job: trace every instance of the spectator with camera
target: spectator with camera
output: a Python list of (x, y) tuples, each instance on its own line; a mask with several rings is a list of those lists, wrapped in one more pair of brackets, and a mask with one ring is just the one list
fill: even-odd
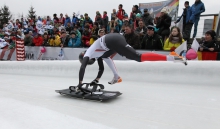
[(144, 37), (141, 43), (141, 49), (152, 50), (162, 50), (163, 48), (163, 42), (162, 37), (155, 33), (155, 27), (152, 25), (148, 25), (147, 28), (147, 33)]

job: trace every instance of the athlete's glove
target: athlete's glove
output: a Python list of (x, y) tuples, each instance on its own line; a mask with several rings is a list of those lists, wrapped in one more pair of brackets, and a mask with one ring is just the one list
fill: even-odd
[(93, 80), (90, 84), (90, 86), (94, 85), (99, 83), (99, 81), (95, 79), (96, 80)]

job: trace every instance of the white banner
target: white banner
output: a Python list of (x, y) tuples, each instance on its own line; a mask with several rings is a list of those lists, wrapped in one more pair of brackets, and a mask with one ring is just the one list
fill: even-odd
[[(59, 56), (61, 52), (61, 48), (59, 47), (44, 47), (46, 48), (46, 52), (42, 54), (41, 60), (78, 60), (79, 54), (83, 51), (87, 50), (89, 48), (63, 48), (62, 55), (63, 53), (63, 58), (59, 57)], [(25, 46), (25, 53), (26, 59), (24, 60), (37, 60), (41, 52), (41, 48), (43, 47), (35, 47)], [(126, 58), (121, 56), (117, 54), (116, 55), (113, 59), (116, 60), (126, 60)], [(167, 55), (169, 54), (169, 51), (154, 51), (157, 53)], [(16, 60), (16, 52), (14, 52), (11, 59), (12, 61)], [(141, 53), (145, 52), (150, 52), (152, 51), (142, 50), (138, 50), (136, 51)], [(9, 52), (6, 52), (4, 58), (5, 59), (6, 59)]]

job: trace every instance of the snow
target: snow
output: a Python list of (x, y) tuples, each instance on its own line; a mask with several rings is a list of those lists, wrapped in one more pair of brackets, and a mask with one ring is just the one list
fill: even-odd
[[(9, 61), (0, 62), (0, 128), (3, 129), (57, 129), (59, 128), (70, 129), (76, 128), (85, 129), (89, 128), (94, 129), (132, 129), (136, 128), (159, 129), (193, 129), (197, 128), (201, 129), (205, 129), (209, 128), (216, 129), (220, 127), (220, 88), (219, 83), (220, 63), (212, 61), (208, 62), (204, 61), (191, 61), (187, 67), (180, 63), (164, 62), (146, 62), (140, 63), (132, 61), (115, 61), (115, 64), (124, 82), (114, 85), (108, 85), (107, 82), (112, 79), (113, 75), (106, 64), (103, 77), (100, 82), (105, 85), (106, 90), (119, 91), (124, 93), (116, 99), (108, 102), (101, 102), (85, 100), (62, 96), (56, 93), (55, 90), (63, 89), (67, 88), (71, 85), (77, 85), (78, 79), (78, 73), (80, 65), (78, 61), (25, 61), (23, 62)], [(96, 63), (87, 67), (84, 82), (91, 82), (97, 74), (98, 67)]]

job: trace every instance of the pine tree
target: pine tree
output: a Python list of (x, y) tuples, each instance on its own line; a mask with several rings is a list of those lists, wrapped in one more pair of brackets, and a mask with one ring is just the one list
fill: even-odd
[(2, 24), (7, 23), (8, 23), (12, 16), (8, 6), (4, 5), (3, 9), (2, 7), (1, 10), (1, 15), (0, 13), (1, 17), (0, 15), (1, 20), (0, 18)]
[(36, 17), (36, 13), (35, 15), (36, 10), (35, 12), (33, 6), (31, 6), (29, 12), (28, 17), (31, 18)]

